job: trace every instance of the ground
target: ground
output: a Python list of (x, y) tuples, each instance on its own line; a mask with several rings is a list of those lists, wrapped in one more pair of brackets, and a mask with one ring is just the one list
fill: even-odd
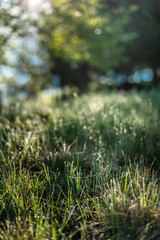
[(159, 161), (160, 157), (160, 89), (153, 89), (149, 91), (113, 92), (90, 93), (80, 96), (76, 96), (65, 101), (55, 102), (49, 105), (31, 100), (24, 103), (13, 102), (7, 106), (3, 107), (0, 116), (0, 161), (1, 165), (0, 184), (0, 239), (55, 239), (94, 239), (139, 240), (160, 239), (160, 205), (159, 201), (160, 193)]

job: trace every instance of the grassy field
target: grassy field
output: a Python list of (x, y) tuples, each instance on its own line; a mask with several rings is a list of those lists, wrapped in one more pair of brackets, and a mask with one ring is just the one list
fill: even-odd
[(160, 89), (147, 92), (143, 91), (138, 93), (134, 91), (126, 93), (122, 92), (91, 93), (49, 106), (38, 102), (30, 101), (22, 104), (18, 103), (13, 103), (3, 108), (0, 117), (0, 239), (10, 240), (73, 239), (97, 239), (120, 240), (160, 240), (160, 234), (160, 104)]

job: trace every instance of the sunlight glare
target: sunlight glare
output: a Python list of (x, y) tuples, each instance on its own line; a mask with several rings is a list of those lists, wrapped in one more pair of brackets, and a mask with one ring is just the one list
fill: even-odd
[(38, 7), (40, 7), (40, 5), (42, 2), (42, 0), (28, 0), (28, 6), (32, 9), (34, 10)]

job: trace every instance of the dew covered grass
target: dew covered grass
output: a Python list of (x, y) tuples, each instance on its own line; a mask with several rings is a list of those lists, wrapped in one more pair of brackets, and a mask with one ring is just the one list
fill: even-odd
[(28, 101), (24, 103), (14, 102), (2, 108), (0, 120), (0, 239), (24, 240), (41, 239), (86, 239), (141, 240), (160, 239), (160, 174), (159, 170), (160, 164), (160, 89), (147, 91), (135, 92), (89, 93), (85, 95), (49, 105), (36, 101)]

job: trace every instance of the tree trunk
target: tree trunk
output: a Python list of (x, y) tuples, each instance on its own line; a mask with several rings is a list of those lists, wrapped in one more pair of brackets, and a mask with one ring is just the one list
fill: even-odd
[(154, 75), (153, 82), (153, 86), (158, 86), (160, 83), (160, 79), (157, 73), (158, 68), (155, 64), (152, 68)]

